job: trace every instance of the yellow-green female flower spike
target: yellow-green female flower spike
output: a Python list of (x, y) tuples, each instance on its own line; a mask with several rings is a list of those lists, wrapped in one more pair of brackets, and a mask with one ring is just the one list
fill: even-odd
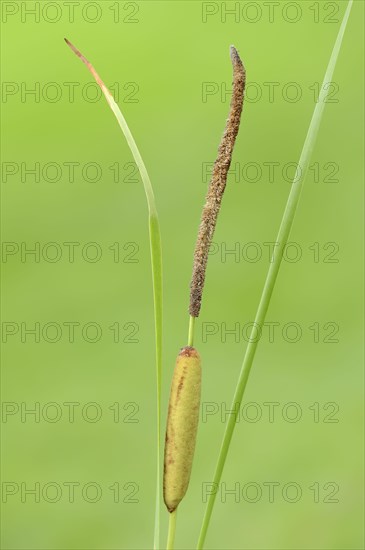
[(168, 413), (165, 447), (163, 492), (165, 503), (169, 512), (174, 512), (187, 491), (192, 467), (199, 417), (201, 389), (201, 359), (195, 348), (186, 345), (180, 352), (177, 358), (172, 380)]

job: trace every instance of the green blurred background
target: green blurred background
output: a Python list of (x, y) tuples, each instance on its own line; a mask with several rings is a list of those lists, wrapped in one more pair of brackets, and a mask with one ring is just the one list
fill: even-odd
[[(84, 67), (62, 41), (65, 35), (91, 60), (109, 87), (114, 91), (138, 143), (153, 182), (162, 228), (164, 275), (163, 424), (172, 370), (178, 349), (187, 343), (188, 292), (195, 238), (207, 185), (204, 163), (213, 162), (228, 110), (231, 79), (229, 44), (237, 46), (247, 68), (248, 87), (242, 122), (208, 270), (206, 288), (195, 340), (203, 359), (203, 407), (193, 472), (188, 493), (179, 510), (176, 548), (195, 548), (204, 510), (204, 483), (210, 483), (247, 340), (244, 332), (253, 320), (269, 263), (268, 242), (274, 242), (290, 186), (293, 164), (297, 162), (346, 2), (71, 2), (2, 2), (2, 103), (3, 293), (2, 546), (8, 549), (143, 549), (152, 547), (155, 491), (155, 384), (153, 315), (146, 204), (142, 185), (118, 125)], [(267, 317), (275, 336), (264, 329), (229, 454), (206, 543), (210, 549), (363, 549), (362, 217), (363, 213), (363, 1), (355, 1), (335, 73), (331, 100), (327, 105), (290, 240), (294, 243), (283, 263)], [(165, 541), (168, 514), (162, 506), (161, 542)], [(26, 332), (35, 327), (39, 334)]]

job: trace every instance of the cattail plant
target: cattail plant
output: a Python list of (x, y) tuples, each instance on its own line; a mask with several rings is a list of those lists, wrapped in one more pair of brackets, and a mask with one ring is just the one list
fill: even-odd
[[(174, 545), (177, 509), (188, 488), (192, 465), (199, 419), (201, 384), (201, 360), (198, 352), (194, 347), (194, 323), (200, 312), (206, 272), (209, 248), (212, 241), (225, 188), (235, 142), (239, 128), (245, 89), (245, 70), (236, 49), (231, 46), (231, 57), (233, 68), (233, 89), (229, 115), (219, 149), (202, 214), (194, 255), (193, 271), (190, 289), (188, 344), (180, 350), (177, 358), (171, 386), (166, 432), (163, 483), (163, 496), (169, 515), (169, 528), (167, 548), (172, 549)], [(349, 0), (328, 65), (322, 86), (309, 127), (277, 237), (278, 247), (271, 260), (252, 330), (233, 398), (232, 411), (239, 411), (259, 340), (255, 336), (255, 327), (264, 323), (281, 263), (283, 252), (289, 237), (327, 97), (330, 89), (328, 85), (332, 78), (352, 6), (353, 0)], [(157, 385), (157, 483), (155, 517), (154, 548), (159, 549), (160, 441), (160, 395), (161, 373), (162, 309), (162, 263), (159, 224), (151, 182), (141, 156), (127, 124), (113, 98), (91, 64), (70, 42), (65, 41), (86, 65), (100, 86), (124, 134), (141, 174), (148, 205), (151, 259), (153, 282), (155, 316)], [(229, 416), (213, 478), (214, 486), (219, 485), (235, 426), (237, 412)], [(203, 548), (217, 494), (213, 491), (209, 496), (198, 542), (197, 549)]]
[(177, 508), (188, 488), (193, 460), (199, 417), (201, 386), (201, 361), (197, 350), (193, 347), (194, 333), (194, 323), (200, 312), (209, 251), (216, 225), (225, 189), (233, 151), (240, 124), (244, 95), (246, 76), (244, 67), (236, 49), (231, 45), (231, 59), (233, 67), (233, 89), (229, 114), (219, 148), (202, 213), (194, 255), (193, 272), (190, 286), (189, 325), (188, 345), (181, 350), (177, 359), (171, 386), (167, 422), (165, 446), (163, 490), (165, 503), (169, 513), (169, 529), (167, 549), (173, 548), (175, 532)]

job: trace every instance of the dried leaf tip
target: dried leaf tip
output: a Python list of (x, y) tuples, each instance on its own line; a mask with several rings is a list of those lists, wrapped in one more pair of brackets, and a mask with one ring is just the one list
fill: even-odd
[[(76, 55), (76, 56), (80, 58), (81, 60), (87, 67), (95, 79), (98, 84), (102, 89), (104, 88), (106, 89), (105, 85), (94, 68), (93, 66), (79, 50), (66, 38), (64, 38), (65, 42)], [(109, 94), (111, 93), (108, 90)]]
[(243, 104), (246, 76), (245, 69), (235, 47), (231, 45), (230, 52), (233, 69), (233, 88), (229, 114), (224, 132), (218, 150), (218, 155), (214, 164), (213, 171), (203, 209), (194, 255), (194, 261), (192, 278), (190, 286), (190, 299), (189, 312), (192, 317), (198, 317), (200, 312), (202, 296), (205, 280), (206, 269), (209, 251), (213, 236), (225, 188), (235, 142), (238, 132)]
[(64, 38), (64, 39), (66, 43), (75, 54), (87, 65), (90, 65), (89, 61), (85, 58), (77, 48), (66, 38)]

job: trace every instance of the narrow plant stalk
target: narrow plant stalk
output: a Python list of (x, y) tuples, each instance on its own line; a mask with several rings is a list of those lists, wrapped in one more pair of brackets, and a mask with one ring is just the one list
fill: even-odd
[(195, 317), (191, 316), (190, 315), (189, 322), (188, 341), (188, 346), (190, 346), (192, 347), (194, 343), (194, 335), (195, 321)]
[(169, 515), (169, 520), (168, 537), (167, 541), (166, 550), (173, 550), (174, 548), (175, 535), (176, 529), (177, 509), (176, 509), (171, 513)]
[(315, 107), (300, 158), (299, 163), (290, 192), (276, 241), (278, 245), (277, 249), (272, 258), (257, 311), (255, 321), (250, 335), (234, 396), (231, 409), (234, 413), (230, 415), (224, 435), (213, 479), (213, 490), (208, 500), (197, 547), (198, 550), (203, 548), (219, 485), (237, 419), (237, 412), (240, 408), (244, 391), (246, 386), (257, 347), (258, 341), (256, 334), (257, 327), (262, 327), (264, 322), (281, 263), (284, 249), (289, 237), (298, 203), (314, 146), (329, 89), (326, 84), (332, 80), (333, 74), (351, 9), (353, 0), (349, 0), (329, 62), (322, 86), (318, 101)]
[(238, 53), (232, 45), (230, 50), (233, 69), (233, 88), (229, 114), (224, 132), (218, 150), (218, 155), (215, 161), (212, 175), (209, 185), (205, 204), (203, 208), (194, 255), (193, 273), (190, 288), (190, 299), (189, 312), (192, 317), (198, 317), (200, 312), (202, 296), (204, 287), (209, 248), (213, 237), (222, 200), (226, 185), (227, 177), (231, 162), (234, 147), (239, 128), (244, 96), (246, 77), (246, 72)]
[(92, 65), (71, 42), (65, 39), (67, 44), (86, 66), (100, 87), (121, 128), (135, 161), (141, 175), (147, 201), (149, 214), (149, 227), (150, 249), (152, 271), (154, 306), (155, 340), (155, 352), (157, 396), (157, 470), (154, 538), (154, 546), (155, 550), (160, 548), (159, 542), (160, 524), (160, 485), (161, 477), (160, 470), (161, 456), (160, 452), (161, 446), (161, 382), (162, 360), (162, 260), (161, 241), (159, 223), (158, 217), (152, 185), (147, 170), (132, 134), (124, 117), (110, 92), (105, 85)]

